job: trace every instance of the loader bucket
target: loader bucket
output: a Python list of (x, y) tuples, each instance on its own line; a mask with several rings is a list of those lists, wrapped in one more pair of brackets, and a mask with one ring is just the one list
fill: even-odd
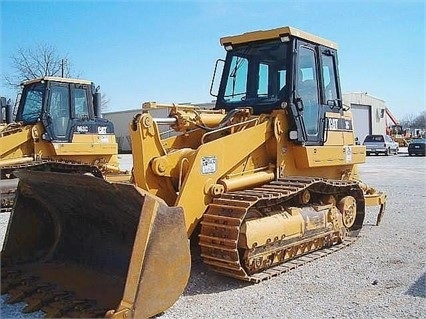
[(20, 178), (14, 208), (11, 215), (1, 256), (2, 293), (8, 293), (8, 302), (24, 301), (28, 304), (23, 311), (28, 312), (39, 310), (44, 311), (47, 317), (85, 317), (146, 318), (165, 311), (178, 299), (186, 286), (190, 271), (190, 257), (189, 246), (182, 209), (178, 207), (169, 207), (160, 199), (131, 184), (109, 183), (97, 177), (74, 174), (28, 171), (21, 171), (16, 174)]

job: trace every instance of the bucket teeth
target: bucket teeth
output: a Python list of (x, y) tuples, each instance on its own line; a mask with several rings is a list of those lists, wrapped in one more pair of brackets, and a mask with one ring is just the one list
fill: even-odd
[[(2, 278), (1, 287), (1, 293), (3, 294), (7, 293), (13, 296), (18, 296), (20, 293), (20, 291), (25, 290), (30, 288), (28, 287), (34, 286), (34, 284), (37, 278), (32, 276), (22, 276), (18, 273), (7, 277), (3, 279)], [(12, 299), (6, 301), (9, 303), (13, 303)]]
[(1, 294), (3, 294), (7, 293), (10, 289), (19, 284), (19, 280), (20, 281), (22, 277), (21, 272), (17, 271), (13, 271), (2, 269), (1, 274)]
[(54, 292), (53, 294), (53, 298), (48, 298), (51, 300), (44, 302), (43, 308), (42, 306), (41, 310), (46, 313), (45, 314), (45, 318), (59, 318), (63, 316), (64, 312), (68, 310), (70, 308), (66, 307), (73, 301), (74, 297), (73, 293), (67, 292)]
[(46, 313), (45, 318), (75, 317), (77, 313), (80, 314), (84, 311), (87, 311), (93, 308), (93, 303), (87, 300), (76, 300), (70, 296), (65, 296), (60, 298), (54, 298), (58, 299), (48, 305), (41, 309)]
[(75, 306), (75, 307), (64, 314), (64, 317), (69, 318), (97, 318), (104, 317), (106, 312), (105, 310), (102, 310), (94, 308), (92, 303), (88, 302), (87, 303), (83, 303)]
[(107, 311), (97, 308), (94, 302), (90, 300), (76, 300), (74, 293), (67, 291), (58, 291), (56, 286), (51, 284), (46, 284), (38, 282), (38, 278), (33, 276), (26, 276), (20, 271), (2, 269), (2, 286), (1, 284), (2, 293), (8, 293), (7, 303), (11, 304), (23, 301), (27, 304), (22, 311), (25, 313), (29, 313), (42, 310), (45, 314), (45, 317), (49, 318), (70, 317), (81, 317), (85, 318), (96, 317), (103, 317)]
[[(38, 288), (33, 294), (26, 298), (25, 302), (26, 301), (27, 305), (24, 307), (23, 311), (24, 313), (28, 313), (38, 311), (46, 304), (55, 298), (55, 296), (54, 292), (55, 286), (54, 285), (51, 285), (47, 286), (43, 286)], [(68, 293), (63, 293), (64, 295)]]
[(24, 298), (25, 300), (27, 296), (29, 296), (35, 292), (36, 292), (39, 287), (31, 285), (23, 284), (25, 285), (18, 286), (8, 291), (9, 296), (7, 300), (7, 303), (12, 304), (24, 301)]

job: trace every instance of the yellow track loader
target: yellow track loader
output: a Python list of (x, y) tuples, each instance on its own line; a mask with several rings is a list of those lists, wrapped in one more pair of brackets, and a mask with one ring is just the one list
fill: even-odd
[[(294, 267), (342, 248), (353, 242), (362, 228), (367, 206), (380, 206), (378, 224), (384, 211), (387, 196), (360, 182), (356, 166), (366, 161), (365, 147), (355, 144), (352, 114), (342, 103), (335, 43), (291, 27), (284, 27), (222, 38), (221, 43), (227, 51), (226, 59), (222, 61), (222, 72), (215, 109), (207, 110), (188, 105), (163, 105), (145, 102), (141, 113), (130, 122), (133, 157), (133, 184), (113, 183), (91, 176), (73, 174), (21, 171), (16, 173), (20, 179), (17, 196), (2, 253), (2, 293), (8, 293), (10, 302), (23, 301), (28, 303), (24, 311), (40, 310), (53, 317), (76, 317), (147, 318), (167, 310), (185, 289), (190, 271), (189, 238), (199, 245), (201, 257), (213, 270), (240, 280), (259, 282), (283, 273)], [(172, 110), (167, 118), (153, 118), (148, 110), (166, 106)], [(167, 124), (176, 134), (162, 139), (158, 126)]]
[(54, 77), (46, 77), (22, 82), (22, 91), (14, 122), (12, 116), (11, 106), (2, 100), (2, 112), (0, 128), (0, 165), (1, 181), (0, 188), (2, 195), (2, 210), (10, 207), (13, 202), (13, 194), (17, 184), (13, 170), (25, 168), (35, 170), (42, 170), (79, 173), (89, 173), (99, 177), (111, 175), (117, 177), (121, 174), (125, 181), (125, 174), (119, 170), (118, 159), (118, 147), (115, 139), (113, 123), (101, 118), (101, 95), (91, 82), (86, 80)]

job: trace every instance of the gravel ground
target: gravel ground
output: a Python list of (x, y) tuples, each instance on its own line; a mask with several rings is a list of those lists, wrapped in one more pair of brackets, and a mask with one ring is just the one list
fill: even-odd
[[(426, 318), (426, 224), (425, 220), (426, 194), (426, 159), (421, 157), (408, 157), (407, 153), (395, 156), (373, 156), (367, 158), (367, 163), (360, 166), (360, 173), (364, 182), (387, 193), (388, 197), (387, 209), (380, 227), (374, 226), (378, 209), (369, 208), (360, 238), (352, 245), (329, 256), (322, 258), (265, 282), (254, 284), (242, 282), (216, 274), (202, 264), (197, 254), (193, 253), (193, 262), (190, 281), (177, 303), (158, 318), (165, 319), (184, 318), (340, 318)], [(22, 305), (6, 305), (1, 299), (1, 318), (24, 318), (20, 311)], [(0, 218), (0, 240), (3, 241), (8, 216), (4, 213)], [(122, 160), (128, 165), (129, 157), (123, 155)]]

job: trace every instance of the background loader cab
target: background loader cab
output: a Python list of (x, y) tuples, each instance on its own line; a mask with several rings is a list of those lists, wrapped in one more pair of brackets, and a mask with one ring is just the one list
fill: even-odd
[(46, 130), (41, 139), (49, 141), (62, 141), (71, 142), (74, 133), (114, 134), (113, 123), (101, 118), (100, 93), (94, 90), (94, 86), (92, 82), (82, 80), (48, 77), (29, 81), (23, 83), (23, 90), (16, 118), (17, 122), (21, 121), (26, 125), (36, 124), (40, 120)]
[(18, 105), (15, 110), (16, 118), (12, 119), (12, 108), (2, 97), (0, 129), (0, 174), (1, 178), (0, 189), (2, 201), (2, 209), (9, 209), (13, 204), (13, 192), (18, 182), (13, 172), (19, 169), (25, 169), (81, 173), (90, 173), (95, 176), (108, 178), (128, 180), (129, 176), (120, 171), (118, 160), (118, 148), (115, 137), (113, 123), (101, 118), (100, 93), (94, 89), (93, 83), (87, 80), (52, 77), (44, 77), (23, 82)]
[(71, 163), (76, 164), (80, 163), (97, 166), (103, 169), (111, 171), (118, 171), (118, 147), (115, 139), (113, 123), (101, 117), (101, 103), (100, 94), (92, 82), (86, 80), (54, 77), (45, 77), (23, 82), (18, 105), (14, 111), (16, 118), (0, 128), (0, 167), (3, 179), (15, 169), (22, 168), (24, 163), (27, 168), (39, 166), (43, 162), (44, 167), (55, 165), (54, 162)]
[(270, 113), (273, 109), (287, 108), (292, 118), (291, 127), (291, 139), (298, 143), (308, 145), (322, 145), (327, 137), (325, 133), (326, 119), (326, 112), (338, 112), (342, 107), (337, 61), (336, 44), (332, 42), (289, 27), (260, 32), (256, 32), (256, 41), (249, 42), (254, 33), (246, 33), (242, 36), (221, 38), (221, 44), (226, 48), (227, 54), (215, 109), (223, 109), (230, 111), (236, 108), (249, 106), (253, 108), (254, 114)]

